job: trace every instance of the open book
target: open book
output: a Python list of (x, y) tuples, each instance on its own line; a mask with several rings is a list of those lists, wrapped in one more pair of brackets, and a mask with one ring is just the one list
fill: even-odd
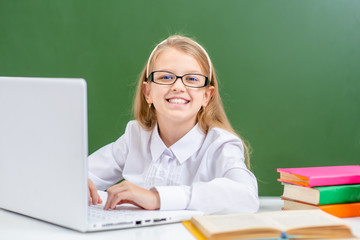
[(285, 211), (264, 212), (252, 214), (240, 214), (218, 215), (196, 216), (192, 218), (191, 222), (207, 239), (212, 240), (241, 239), (270, 238), (309, 238), (314, 239), (318, 238), (322, 239), (335, 238), (354, 238), (351, 230), (343, 220), (326, 213), (320, 210), (291, 210)]

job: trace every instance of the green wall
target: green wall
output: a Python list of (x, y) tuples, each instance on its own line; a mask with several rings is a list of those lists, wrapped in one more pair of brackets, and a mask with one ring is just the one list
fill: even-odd
[(171, 34), (182, 33), (195, 38), (208, 49), (220, 81), (220, 89), (227, 113), (234, 127), (252, 146), (252, 169), (258, 178), (260, 195), (280, 195), (282, 187), (277, 181), (276, 167), (294, 167), (347, 164), (360, 164), (360, 1), (340, 0), (323, 1), (303, 0), (247, 0), (201, 0), (164, 1), (158, 0), (107, 0), (103, 1), (77, 0), (0, 0), (0, 76), (82, 77), (88, 81), (89, 115), (89, 153), (116, 139), (123, 133), (125, 125), (132, 117), (131, 107), (135, 85), (140, 72), (155, 44)]

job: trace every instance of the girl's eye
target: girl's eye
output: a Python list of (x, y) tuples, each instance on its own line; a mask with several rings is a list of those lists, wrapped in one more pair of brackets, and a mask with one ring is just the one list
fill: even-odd
[(171, 80), (172, 78), (172, 76), (170, 75), (164, 75), (160, 77), (160, 79), (167, 80)]
[(199, 78), (196, 76), (187, 76), (186, 79), (187, 81), (191, 81), (193, 82), (196, 81), (194, 82), (199, 81)]

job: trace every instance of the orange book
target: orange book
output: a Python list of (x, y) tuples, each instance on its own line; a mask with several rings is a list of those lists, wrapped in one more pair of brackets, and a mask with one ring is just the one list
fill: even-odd
[(337, 204), (319, 205), (315, 205), (297, 201), (283, 198), (284, 202), (283, 210), (295, 210), (316, 209), (320, 209), (327, 213), (341, 218), (354, 217), (359, 217), (360, 215), (360, 202), (350, 203)]

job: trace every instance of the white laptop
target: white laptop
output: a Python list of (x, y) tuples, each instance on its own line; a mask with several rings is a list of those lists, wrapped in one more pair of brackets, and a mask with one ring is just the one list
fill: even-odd
[(105, 211), (101, 205), (88, 206), (87, 165), (88, 148), (87, 109), (87, 87), (85, 79), (43, 78), (0, 77), (0, 208), (15, 212), (83, 232), (122, 228), (136, 227), (189, 220), (191, 216), (203, 214), (197, 211), (146, 211), (130, 205), (120, 206), (115, 210)]

